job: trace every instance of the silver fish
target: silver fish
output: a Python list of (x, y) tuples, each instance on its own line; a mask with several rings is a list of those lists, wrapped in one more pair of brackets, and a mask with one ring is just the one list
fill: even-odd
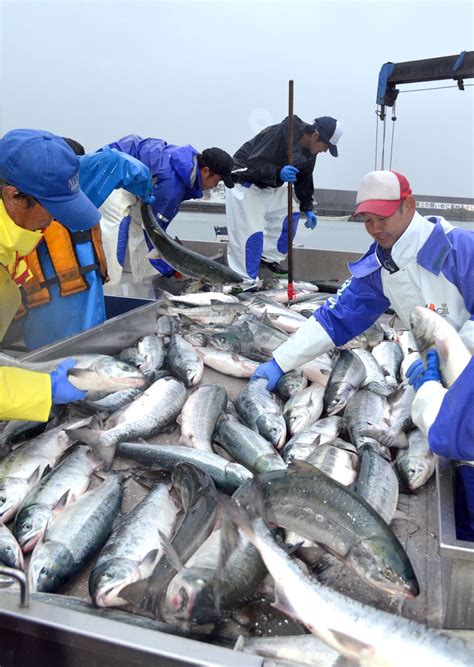
[(91, 557), (103, 544), (112, 530), (113, 523), (120, 510), (123, 492), (122, 484), (124, 476), (115, 474), (108, 476), (104, 482), (94, 489), (89, 491), (65, 509), (48, 527), (42, 540), (34, 549), (29, 568), (29, 581), (31, 590), (54, 592), (84, 568)]
[(316, 450), (309, 455), (307, 462), (314, 466), (336, 481), (345, 486), (349, 486), (355, 480), (359, 463), (359, 458), (355, 446), (337, 437), (334, 441), (320, 445)]
[(117, 453), (121, 456), (136, 461), (150, 467), (156, 466), (161, 469), (171, 471), (180, 463), (189, 463), (208, 474), (213, 480), (217, 487), (230, 494), (243, 483), (253, 477), (252, 473), (245, 467), (235, 462), (231, 462), (216, 454), (178, 445), (161, 445), (127, 442), (118, 444)]
[(127, 514), (113, 530), (99, 556), (89, 577), (89, 592), (95, 605), (100, 607), (113, 606), (120, 606), (128, 602), (119, 596), (121, 589), (126, 585), (150, 577), (162, 552), (162, 542), (160, 534), (170, 539), (176, 521), (177, 509), (165, 484), (156, 484), (139, 504), (131, 512)]
[(338, 436), (343, 426), (343, 418), (339, 416), (331, 416), (319, 420), (293, 435), (282, 450), (282, 456), (287, 464), (291, 463), (294, 459), (305, 460), (316, 448), (325, 443), (330, 442)]
[(415, 429), (408, 434), (408, 448), (397, 452), (396, 461), (396, 465), (401, 478), (407, 487), (412, 491), (414, 491), (422, 486), (433, 475), (436, 464), (436, 457), (429, 447), (426, 436), (419, 429)]
[(183, 275), (201, 279), (212, 284), (242, 283), (244, 278), (229, 268), (182, 245), (167, 235), (157, 222), (149, 205), (143, 204), (141, 209), (144, 226), (151, 241), (161, 257)]
[(364, 364), (359, 357), (349, 350), (341, 350), (327, 383), (324, 395), (324, 407), (328, 416), (339, 413), (346, 405), (350, 398), (364, 382), (366, 378), (366, 372)]
[(191, 344), (186, 341), (178, 334), (172, 334), (168, 349), (167, 360), (168, 365), (176, 376), (188, 387), (194, 386), (198, 384), (202, 378), (204, 366), (202, 359)]
[(182, 321), (192, 321), (198, 324), (205, 325), (212, 325), (216, 324), (223, 325), (231, 325), (237, 315), (242, 314), (247, 312), (247, 308), (244, 304), (240, 303), (215, 303), (209, 306), (182, 307), (165, 304), (166, 310), (162, 311), (170, 315), (179, 316)]
[(261, 518), (239, 519), (240, 524), (260, 554), (275, 582), (276, 606), (304, 623), (312, 632), (332, 648), (352, 660), (356, 660), (359, 664), (389, 667), (428, 665), (432, 667), (467, 667), (472, 665), (472, 654), (461, 640), (449, 638), (420, 624), (373, 608), (346, 597), (306, 576), (299, 567), (276, 542)]
[(323, 400), (325, 388), (317, 383), (313, 383), (290, 398), (284, 406), (283, 414), (287, 424), (289, 433), (293, 435), (297, 433), (317, 420), (323, 412)]
[(367, 443), (367, 438), (374, 438), (373, 433), (377, 434), (389, 428), (385, 420), (386, 404), (385, 398), (365, 388), (356, 392), (347, 404), (344, 417), (345, 417), (346, 428), (350, 436), (352, 443), (359, 449)]
[(13, 529), (15, 535), (24, 552), (30, 552), (41, 538), (49, 521), (56, 516), (69, 504), (76, 501), (88, 488), (94, 471), (102, 467), (102, 463), (86, 446), (77, 446), (63, 462), (44, 477), (33, 488), (25, 498), (15, 518)]
[(215, 438), (218, 443), (231, 455), (234, 460), (243, 465), (254, 473), (264, 472), (279, 469), (285, 469), (286, 465), (269, 441), (256, 432), (232, 418), (228, 419), (223, 418), (219, 422), (216, 429)]
[(225, 375), (244, 378), (249, 378), (260, 364), (256, 362), (237, 354), (207, 347), (197, 347), (195, 348), (203, 360), (205, 365)]
[(2, 523), (0, 523), (0, 565), (1, 565), (19, 570), (24, 570), (24, 563), (22, 551), (16, 539), (7, 527)]
[(30, 490), (41, 478), (47, 472), (53, 468), (67, 449), (72, 446), (73, 440), (64, 429), (83, 426), (89, 422), (90, 418), (74, 421), (52, 429), (33, 439), (24, 443), (5, 457), (0, 463), (0, 517), (2, 521), (7, 522), (13, 517)]
[(389, 386), (394, 387), (398, 387), (398, 383), (400, 367), (403, 357), (402, 349), (396, 341), (390, 341), (384, 340), (372, 349), (372, 353), (374, 357), (378, 362), (383, 371)]
[(158, 291), (157, 297), (158, 299), (161, 293), (166, 299), (172, 302), (192, 306), (209, 306), (216, 302), (227, 303), (239, 303), (239, 298), (233, 295), (215, 291), (187, 293), (187, 294), (174, 295), (163, 289)]
[(392, 521), (397, 508), (399, 489), (398, 480), (391, 463), (377, 453), (370, 447), (363, 447), (361, 455), (360, 468), (358, 475), (355, 489), (356, 493), (364, 499), (389, 525)]
[(472, 355), (455, 329), (447, 320), (428, 308), (417, 306), (413, 310), (410, 316), (410, 324), (420, 353), (424, 354), (428, 348), (435, 346), (439, 354), (441, 375), (445, 386), (450, 387), (460, 375), (471, 360)]
[(277, 385), (278, 392), (285, 401), (290, 399), (295, 394), (308, 386), (308, 381), (301, 371), (296, 370), (292, 370), (282, 376)]
[(257, 655), (275, 660), (280, 664), (288, 662), (289, 664), (306, 665), (313, 667), (336, 667), (340, 662), (340, 653), (328, 646), (315, 636), (307, 634), (308, 635), (296, 635), (252, 637), (241, 636), (233, 649), (240, 650), (246, 653)]
[(140, 370), (149, 381), (154, 381), (156, 372), (162, 370), (166, 357), (166, 351), (162, 337), (156, 334), (141, 336), (137, 343), (137, 350), (141, 360), (138, 366)]
[(395, 387), (389, 385), (385, 377), (384, 372), (371, 352), (361, 348), (351, 350), (356, 354), (365, 366), (366, 376), (362, 386), (373, 392), (383, 396), (388, 396), (394, 391)]
[(340, 349), (347, 349), (362, 348), (369, 349), (374, 347), (384, 340), (384, 332), (379, 322), (376, 322), (364, 332), (355, 337), (340, 347)]
[(217, 421), (226, 408), (228, 399), (225, 389), (218, 384), (202, 385), (189, 395), (184, 405), (179, 420), (181, 428), (180, 442), (184, 443), (189, 446), (204, 451), (212, 452), (212, 437)]
[(267, 388), (267, 381), (264, 379), (257, 379), (248, 383), (238, 396), (234, 402), (238, 414), (249, 427), (257, 431), (277, 448), (281, 448), (284, 444), (286, 439), (286, 424), (274, 396)]

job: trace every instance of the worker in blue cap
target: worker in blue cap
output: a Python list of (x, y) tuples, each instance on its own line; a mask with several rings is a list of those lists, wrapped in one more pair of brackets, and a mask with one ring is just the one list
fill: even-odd
[[(8, 132), (0, 141), (0, 341), (21, 304), (20, 287), (31, 275), (24, 259), (42, 240), (42, 232), (55, 218), (73, 230), (88, 228), (98, 223), (100, 216), (99, 211), (81, 190), (79, 184), (79, 160), (63, 139), (49, 132), (25, 129)], [(13, 419), (40, 421), (47, 421), (53, 403), (63, 403), (84, 399), (85, 393), (76, 389), (68, 380), (67, 371), (76, 364), (73, 359), (68, 359), (50, 373), (41, 373), (10, 367), (0, 367), (0, 420)]]
[[(108, 281), (107, 263), (102, 243), (100, 223), (88, 229), (72, 230), (54, 220), (44, 232), (42, 241), (26, 259), (33, 276), (22, 286), (24, 314), (19, 321), (23, 339), (28, 349), (35, 349), (86, 330), (103, 322), (106, 318), (106, 311), (103, 284)], [(100, 206), (115, 188), (123, 188), (147, 203), (154, 201), (150, 171), (143, 163), (128, 154), (108, 148), (96, 153), (85, 154), (85, 150), (79, 142), (66, 138), (66, 142), (79, 157), (79, 173), (80, 187), (96, 207)]]
[(334, 118), (326, 116), (315, 119), (312, 123), (307, 123), (294, 115), (293, 150), (292, 165), (288, 164), (288, 119), (266, 128), (239, 148), (234, 156), (234, 171), (233, 178), (237, 185), (234, 189), (226, 192), (226, 212), (229, 240), (227, 256), (229, 267), (246, 278), (257, 279), (261, 261), (276, 274), (284, 275), (288, 272), (280, 264), (286, 257), (288, 245), (288, 182), (293, 184), (295, 197), (293, 219), (293, 237), (296, 233), (301, 212), (306, 217), (305, 226), (313, 230), (317, 224), (317, 217), (315, 212), (313, 172), (318, 154), (328, 152), (334, 157), (338, 156), (337, 144), (342, 134), (340, 123)]

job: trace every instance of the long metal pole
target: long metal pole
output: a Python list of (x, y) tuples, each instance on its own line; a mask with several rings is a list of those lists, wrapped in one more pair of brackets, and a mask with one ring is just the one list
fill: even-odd
[[(287, 292), (289, 305), (294, 300), (295, 296), (293, 285), (293, 209), (292, 205), (293, 201), (293, 187), (291, 181), (288, 184), (288, 290)], [(288, 94), (288, 164), (292, 165), (293, 159), (293, 115), (294, 82), (290, 79)]]

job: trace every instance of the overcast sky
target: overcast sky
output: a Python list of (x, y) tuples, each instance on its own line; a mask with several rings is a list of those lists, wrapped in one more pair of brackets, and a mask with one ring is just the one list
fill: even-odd
[[(281, 2), (180, 1), (53, 0), (0, 0), (1, 72), (0, 132), (19, 127), (41, 128), (77, 139), (90, 151), (130, 133), (163, 138), (174, 144), (192, 143), (198, 150), (215, 144), (232, 152), (263, 127), (281, 120), (287, 115), (288, 79), (295, 79), (295, 113), (308, 122), (321, 115), (332, 115), (340, 120), (345, 131), (339, 145), (340, 157), (320, 156), (314, 175), (317, 187), (356, 190), (363, 175), (375, 167), (376, 93), (379, 70), (385, 61), (399, 62), (456, 54), (463, 50), (474, 50), (472, 1), (384, 2), (333, 1)], [(398, 99), (392, 168), (407, 174), (415, 193), (474, 197), (473, 86), (461, 93), (456, 87), (420, 92), (401, 92)], [(400, 87), (401, 91), (454, 84), (444, 81)], [(386, 169), (389, 165), (391, 121), (387, 126)], [(383, 124), (378, 121), (380, 142)]]

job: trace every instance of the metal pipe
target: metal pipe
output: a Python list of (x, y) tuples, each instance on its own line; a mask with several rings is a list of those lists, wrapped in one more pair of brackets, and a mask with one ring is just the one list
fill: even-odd
[(2, 575), (10, 577), (15, 579), (19, 582), (20, 586), (20, 607), (29, 607), (29, 587), (27, 578), (23, 572), (19, 570), (12, 568), (4, 566), (0, 566), (0, 576)]

